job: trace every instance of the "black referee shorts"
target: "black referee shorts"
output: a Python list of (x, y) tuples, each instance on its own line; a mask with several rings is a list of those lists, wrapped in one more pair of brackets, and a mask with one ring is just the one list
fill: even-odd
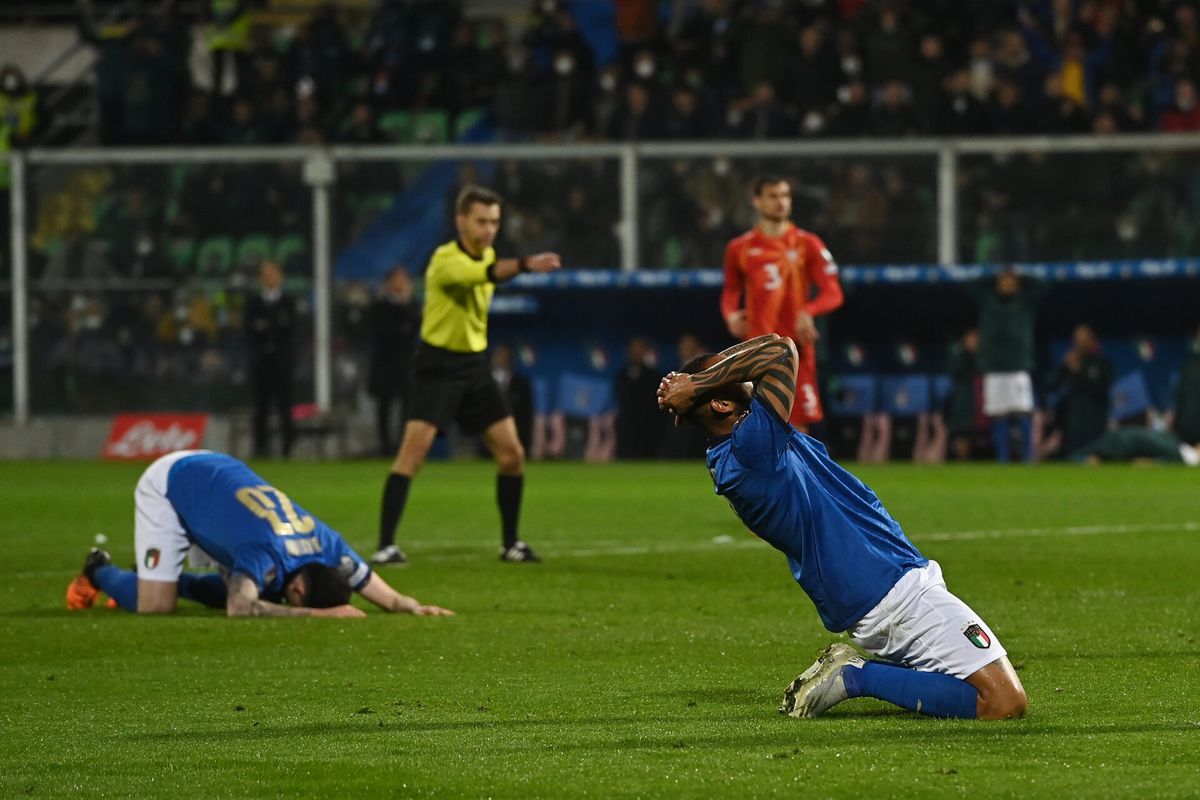
[(511, 407), (492, 376), (486, 353), (460, 353), (436, 347), (423, 342), (418, 347), (414, 363), (413, 378), (409, 388), (407, 418), (431, 422), (442, 431), (447, 431), (451, 422), (457, 422), (462, 430), (469, 435), (481, 433), (494, 423), (512, 415)]

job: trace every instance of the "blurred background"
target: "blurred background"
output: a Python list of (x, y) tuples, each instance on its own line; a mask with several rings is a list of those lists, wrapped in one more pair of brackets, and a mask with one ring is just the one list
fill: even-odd
[[(772, 171), (793, 181), (795, 223), (821, 237), (839, 264), (846, 304), (821, 320), (818, 360), (827, 419), (813, 431), (839, 456), (864, 460), (992, 459), (996, 453), (977, 361), (980, 288), (1011, 268), (1043, 290), (1033, 316), (1034, 460), (1065, 457), (1109, 428), (1139, 428), (1200, 442), (1200, 104), (1200, 6), (1189, 0), (444, 0), (246, 0), (75, 2), (0, 0), (0, 457), (97, 457), (116, 414), (205, 413), (205, 445), (250, 455), (252, 408), (265, 345), (247, 323), (248, 302), (261, 292), (265, 263), (276, 265), (296, 312), (288, 330), (287, 407), (298, 429), (295, 457), (372, 457), (386, 453), (394, 435), (379, 431), (379, 406), (403, 394), (412, 329), (385, 322), (390, 305), (420, 303), (422, 270), (434, 247), (453, 237), (452, 197), (468, 182), (492, 186), (506, 199), (499, 253), (561, 252), (566, 269), (551, 276), (523, 276), (498, 292), (490, 321), (496, 374), (513, 396), (523, 434), (534, 458), (662, 458), (695, 455), (704, 443), (669, 434), (653, 403), (658, 376), (692, 354), (732, 344), (718, 309), (724, 243), (753, 226), (752, 176)], [(476, 445), (452, 435), (438, 452), (470, 456)]]

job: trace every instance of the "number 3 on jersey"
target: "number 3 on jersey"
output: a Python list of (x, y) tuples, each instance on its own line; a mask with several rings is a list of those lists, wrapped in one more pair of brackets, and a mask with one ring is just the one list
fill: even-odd
[(282, 536), (311, 533), (315, 527), (315, 519), (308, 515), (299, 516), (291, 500), (283, 493), (273, 487), (264, 485), (255, 487), (245, 486), (236, 491), (236, 498), (257, 517), (267, 520), (276, 534)]
[(766, 263), (763, 268), (767, 278), (764, 283), (763, 288), (768, 291), (774, 291), (782, 287), (783, 283), (782, 273), (777, 263)]

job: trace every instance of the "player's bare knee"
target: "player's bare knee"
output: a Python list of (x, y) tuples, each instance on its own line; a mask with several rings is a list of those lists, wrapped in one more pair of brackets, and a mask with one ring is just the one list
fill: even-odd
[(999, 691), (980, 694), (977, 717), (983, 720), (997, 720), (1021, 718), (1025, 716), (1028, 706), (1027, 696), (1021, 686), (1011, 686)]

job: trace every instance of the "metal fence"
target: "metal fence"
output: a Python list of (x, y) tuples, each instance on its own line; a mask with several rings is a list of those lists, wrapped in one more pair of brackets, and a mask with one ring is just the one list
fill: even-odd
[[(413, 266), (450, 230), (449, 197), (461, 182), (494, 184), (507, 198), (503, 246), (514, 252), (553, 247), (576, 269), (718, 269), (725, 240), (751, 225), (748, 188), (751, 175), (772, 171), (795, 179), (796, 218), (823, 236), (843, 265), (936, 264), (1192, 257), (1200, 254), (1200, 135), (1132, 135), (941, 140), (790, 142), (702, 142), (574, 145), (481, 145), (410, 147), (248, 148), (31, 150), (8, 156), (8, 260), (0, 259), (0, 296), (10, 310), (7, 331), (11, 393), (13, 419), (23, 425), (32, 415), (141, 405), (132, 385), (175, 386), (177, 397), (220, 408), (238, 402), (237, 292), (249, 285), (248, 268), (267, 256), (285, 262), (294, 287), (309, 297), (310, 349), (300, 372), (321, 409), (339, 402), (342, 372), (353, 372), (353, 360), (336, 363), (334, 349), (350, 332), (363, 305), (363, 285), (398, 260)], [(93, 347), (62, 348), (39, 332), (52, 314), (86, 342), (93, 331)], [(111, 360), (125, 377), (97, 388), (76, 377)], [(173, 348), (151, 352), (135, 345), (156, 333)], [(189, 347), (189, 335), (209, 343), (202, 351)], [(134, 320), (114, 331), (108, 320)]]

